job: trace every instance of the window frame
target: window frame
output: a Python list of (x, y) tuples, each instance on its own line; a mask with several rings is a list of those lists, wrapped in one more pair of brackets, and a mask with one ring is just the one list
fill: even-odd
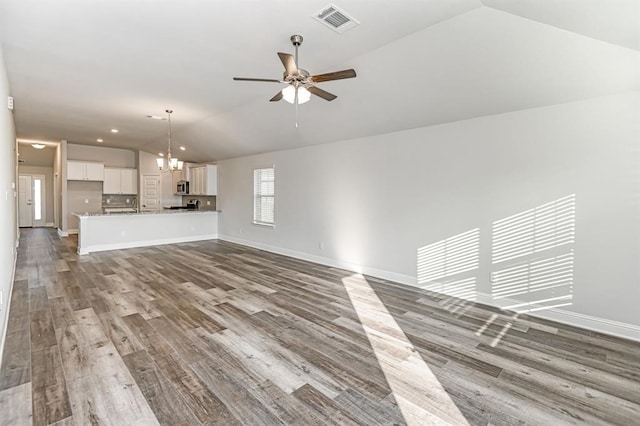
[[(275, 166), (255, 168), (253, 170), (253, 203), (252, 224), (258, 226), (271, 228), (275, 228)], [(258, 217), (257, 211), (258, 209), (258, 201), (263, 199), (272, 199), (272, 205), (271, 214), (273, 219), (271, 222), (265, 221), (263, 216)], [(263, 182), (271, 182), (273, 183), (272, 187), (273, 189), (270, 194), (265, 194), (258, 190)], [(273, 177), (271, 180), (263, 178), (263, 171), (270, 171), (271, 171)]]

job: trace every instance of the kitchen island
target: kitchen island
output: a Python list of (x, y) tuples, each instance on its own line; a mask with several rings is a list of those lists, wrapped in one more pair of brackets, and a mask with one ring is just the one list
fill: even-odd
[(218, 237), (218, 211), (182, 210), (166, 210), (161, 212), (124, 213), (119, 214), (85, 213), (74, 213), (79, 219), (78, 245), (77, 254), (84, 255), (95, 252), (137, 247), (149, 246), (214, 239)]

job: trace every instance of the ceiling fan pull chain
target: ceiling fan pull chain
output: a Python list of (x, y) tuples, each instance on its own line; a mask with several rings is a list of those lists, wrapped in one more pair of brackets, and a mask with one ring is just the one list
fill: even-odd
[(297, 87), (296, 89), (295, 106), (295, 127), (298, 128), (298, 110)]

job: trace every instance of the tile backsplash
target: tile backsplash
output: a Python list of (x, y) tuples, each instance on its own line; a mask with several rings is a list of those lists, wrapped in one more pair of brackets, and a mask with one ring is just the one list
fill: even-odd
[[(183, 195), (182, 198), (182, 205), (187, 205), (188, 201), (194, 199), (199, 200), (199, 210), (208, 211), (212, 211), (216, 210), (216, 196), (209, 196), (187, 195)], [(206, 204), (209, 202), (209, 205)]]
[(126, 207), (137, 208), (137, 195), (129, 195), (107, 194), (102, 194), (102, 208), (124, 208)]

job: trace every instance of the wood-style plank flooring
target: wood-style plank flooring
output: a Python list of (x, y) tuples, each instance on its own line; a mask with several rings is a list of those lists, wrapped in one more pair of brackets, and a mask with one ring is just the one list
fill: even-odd
[(220, 241), (210, 241), (106, 252), (78, 257), (73, 238), (60, 239), (51, 229), (22, 230), (6, 342), (0, 373), (0, 425), (198, 425), (202, 424), (293, 425), (512, 424), (640, 424), (640, 344), (563, 325), (505, 312), (397, 284)]

